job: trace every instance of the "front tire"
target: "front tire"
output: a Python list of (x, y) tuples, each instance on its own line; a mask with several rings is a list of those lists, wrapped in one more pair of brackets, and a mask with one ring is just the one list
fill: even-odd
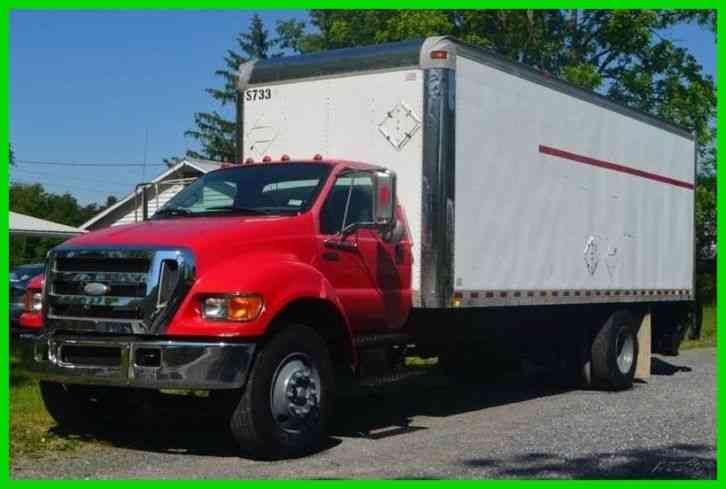
[(591, 353), (592, 357), (591, 364), (591, 370), (593, 381), (596, 385), (613, 390), (624, 390), (632, 386), (636, 368), (638, 353), (638, 345), (637, 332), (634, 319), (628, 311), (622, 310), (612, 314), (598, 332), (593, 342)]
[(300, 456), (318, 449), (326, 437), (328, 422), (332, 415), (334, 395), (334, 377), (331, 359), (325, 342), (312, 328), (301, 325), (289, 325), (271, 339), (258, 353), (243, 393), (231, 416), (230, 429), (243, 453), (260, 459), (276, 459)]

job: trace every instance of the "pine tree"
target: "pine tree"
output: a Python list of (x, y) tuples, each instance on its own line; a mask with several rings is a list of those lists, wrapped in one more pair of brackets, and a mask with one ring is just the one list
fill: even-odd
[[(267, 59), (275, 42), (270, 39), (269, 33), (259, 15), (255, 14), (252, 19), (248, 31), (238, 35), (236, 41), (236, 48), (228, 50), (224, 58), (225, 68), (215, 71), (215, 75), (221, 78), (224, 83), (223, 88), (210, 88), (205, 90), (211, 97), (223, 107), (229, 104), (234, 105), (237, 97), (236, 78), (236, 73), (240, 64), (250, 60)], [(185, 154), (190, 157), (220, 161), (234, 161), (236, 150), (236, 121), (228, 119), (217, 111), (194, 113), (195, 128), (185, 132), (185, 135), (194, 139), (201, 145), (200, 151), (188, 150)]]

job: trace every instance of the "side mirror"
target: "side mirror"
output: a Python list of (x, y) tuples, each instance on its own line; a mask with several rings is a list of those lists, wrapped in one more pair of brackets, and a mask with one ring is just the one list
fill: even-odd
[(396, 178), (395, 173), (386, 170), (384, 171), (378, 171), (374, 172), (373, 207), (374, 224), (384, 233), (389, 231), (395, 226), (396, 220), (395, 212), (396, 200)]

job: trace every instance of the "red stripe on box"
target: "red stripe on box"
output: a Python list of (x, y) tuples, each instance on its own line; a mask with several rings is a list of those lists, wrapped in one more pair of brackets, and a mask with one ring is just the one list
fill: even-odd
[(631, 167), (619, 164), (596, 159), (590, 157), (543, 145), (539, 145), (539, 152), (545, 154), (597, 167), (628, 174), (688, 189), (694, 189), (694, 185), (691, 183), (644, 171)]

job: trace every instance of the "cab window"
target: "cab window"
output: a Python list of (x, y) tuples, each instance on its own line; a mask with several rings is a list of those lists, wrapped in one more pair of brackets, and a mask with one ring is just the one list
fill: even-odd
[(369, 173), (360, 172), (356, 173), (347, 173), (338, 177), (322, 208), (320, 216), (320, 230), (322, 234), (331, 235), (338, 233), (348, 226), (354, 223), (371, 223), (373, 217), (372, 200), (373, 178)]

